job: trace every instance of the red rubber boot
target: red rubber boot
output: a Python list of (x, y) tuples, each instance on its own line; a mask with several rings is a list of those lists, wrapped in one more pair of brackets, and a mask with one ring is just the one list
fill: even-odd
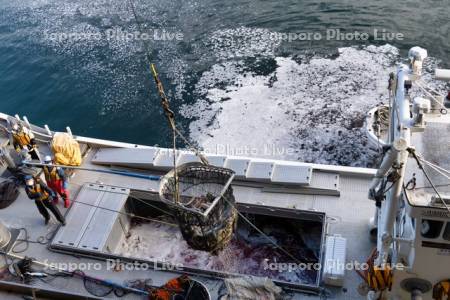
[(65, 208), (69, 208), (70, 206), (70, 201), (66, 195), (64, 195), (63, 199), (64, 197), (64, 206)]

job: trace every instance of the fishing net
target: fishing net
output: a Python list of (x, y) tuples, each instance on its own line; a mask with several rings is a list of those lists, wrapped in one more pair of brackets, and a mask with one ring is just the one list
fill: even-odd
[(224, 248), (231, 239), (236, 228), (237, 222), (237, 212), (234, 208), (235, 200), (231, 184), (234, 177), (234, 172), (228, 169), (197, 163), (189, 163), (180, 166), (170, 172), (161, 180), (160, 191), (160, 197), (165, 202), (174, 210), (179, 227), (184, 239), (193, 249), (211, 252), (216, 252)]

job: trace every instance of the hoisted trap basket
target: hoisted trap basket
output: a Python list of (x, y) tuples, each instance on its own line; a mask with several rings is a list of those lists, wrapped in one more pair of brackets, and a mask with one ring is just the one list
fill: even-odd
[(237, 222), (237, 212), (234, 207), (235, 201), (231, 184), (234, 177), (234, 172), (228, 169), (199, 163), (187, 163), (176, 168), (176, 172), (178, 180), (178, 199), (176, 199), (176, 189), (175, 170), (172, 170), (162, 178), (159, 191), (161, 200), (168, 204), (174, 211), (183, 237), (193, 249), (211, 252), (216, 252), (224, 248), (231, 239), (236, 228)]

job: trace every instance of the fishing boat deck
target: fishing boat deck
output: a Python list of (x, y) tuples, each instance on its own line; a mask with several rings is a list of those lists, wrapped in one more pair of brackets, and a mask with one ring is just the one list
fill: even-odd
[[(338, 234), (347, 239), (347, 262), (357, 261), (364, 262), (375, 245), (370, 242), (368, 231), (368, 222), (374, 214), (374, 203), (366, 198), (371, 178), (376, 170), (307, 164), (311, 169), (314, 177), (310, 188), (303, 186), (276, 184), (267, 180), (252, 180), (243, 176), (237, 178), (233, 184), (234, 194), (239, 204), (250, 204), (326, 213), (327, 234)], [(151, 278), (154, 286), (161, 286), (170, 279), (180, 274), (172, 272), (151, 270), (141, 271), (140, 270), (113, 272), (107, 270), (105, 261), (82, 257), (75, 253), (70, 254), (52, 251), (46, 244), (29, 243), (28, 248), (24, 249), (25, 244), (14, 246), (15, 251), (23, 249), (19, 255), (31, 257), (37, 260), (51, 264), (84, 263), (98, 264), (102, 266), (99, 270), (91, 269), (83, 272), (92, 276), (122, 283), (126, 280)], [(28, 199), (22, 187), (20, 196), (11, 206), (0, 211), (0, 219), (10, 228), (26, 228), (29, 241), (35, 241), (42, 237), (51, 239), (60, 226), (53, 221), (46, 227), (33, 202)], [(130, 176), (75, 170), (70, 179), (70, 191), (74, 200), (84, 184), (92, 183), (125, 188), (138, 191), (153, 192), (158, 190), (159, 182)], [(163, 174), (170, 168), (158, 166), (151, 166), (145, 169), (130, 168), (120, 165), (111, 165), (94, 163), (98, 152), (113, 148), (144, 149), (152, 148), (77, 137), (79, 142), (86, 151), (82, 167), (106, 170), (119, 170), (144, 174)], [(63, 278), (48, 283), (37, 280), (31, 284), (36, 288), (77, 294), (83, 297), (90, 296), (83, 286), (82, 280), (74, 278)], [(361, 299), (356, 288), (361, 281), (355, 271), (346, 271), (343, 288), (335, 288), (321, 284), (321, 286), (336, 299)], [(217, 299), (218, 291), (222, 284), (222, 280), (200, 275), (192, 276), (207, 286), (213, 299)], [(21, 296), (0, 290), (1, 299), (17, 299)], [(44, 153), (49, 152), (48, 143), (40, 143), (40, 151)], [(292, 299), (305, 299), (305, 293), (295, 292)], [(141, 296), (129, 294), (124, 299), (140, 298)], [(8, 137), (4, 135), (0, 137), (5, 144)], [(59, 205), (60, 210), (67, 214), (68, 210)], [(270, 164), (277, 164), (277, 161), (269, 161)], [(311, 295), (312, 300), (320, 297)], [(256, 162), (267, 163), (265, 159)], [(111, 294), (105, 298), (115, 297)], [(72, 225), (68, 221), (67, 228)], [(24, 238), (23, 231), (20, 238)]]

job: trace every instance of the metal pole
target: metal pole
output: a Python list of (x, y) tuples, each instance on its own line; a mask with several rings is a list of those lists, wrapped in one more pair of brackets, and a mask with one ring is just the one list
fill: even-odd
[(392, 163), (390, 167), (396, 167), (398, 177), (391, 189), (387, 192), (386, 200), (382, 203), (380, 221), (381, 226), (379, 230), (377, 248), (379, 255), (377, 259), (377, 265), (381, 266), (387, 262), (389, 250), (393, 242), (393, 231), (399, 206), (406, 169), (406, 165), (408, 158), (408, 149), (410, 146), (410, 140), (411, 136), (410, 129), (412, 122), (410, 114), (410, 102), (406, 94), (405, 82), (409, 79), (410, 69), (407, 65), (402, 65), (398, 67), (395, 97), (390, 113), (391, 117), (390, 128), (393, 128), (393, 134), (391, 137), (392, 152), (386, 157), (382, 164), (383, 168), (380, 168), (380, 173), (386, 174), (386, 170), (389, 166), (386, 164)]
[(416, 289), (411, 292), (411, 300), (423, 300), (422, 294), (423, 293), (419, 290)]

